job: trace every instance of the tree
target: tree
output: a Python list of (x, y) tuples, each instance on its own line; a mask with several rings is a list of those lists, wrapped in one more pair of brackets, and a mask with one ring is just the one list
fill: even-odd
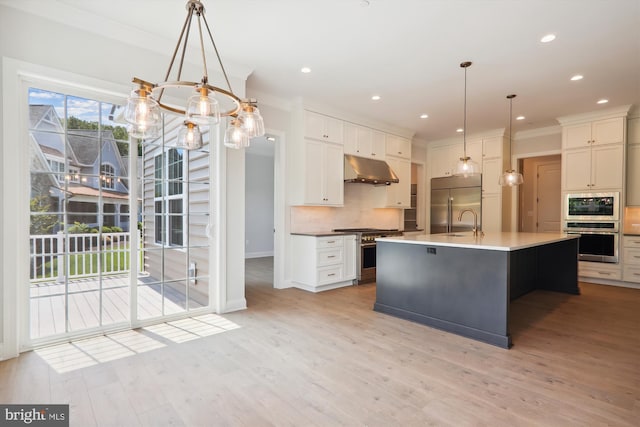
[[(126, 127), (122, 126), (102, 125), (102, 131), (111, 131), (119, 150), (121, 156), (127, 156), (129, 152), (129, 136)], [(67, 129), (75, 129), (98, 130), (100, 127), (98, 122), (83, 120), (73, 116), (68, 118), (66, 125), (67, 125)]]
[(30, 224), (30, 234), (35, 235), (51, 234), (55, 226), (58, 222), (58, 218), (56, 214), (51, 214), (51, 207), (50, 198), (40, 195), (32, 198), (30, 202), (31, 219)]

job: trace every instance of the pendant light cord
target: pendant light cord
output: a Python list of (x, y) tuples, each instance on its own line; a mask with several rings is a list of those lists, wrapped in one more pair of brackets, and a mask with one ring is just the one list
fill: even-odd
[(465, 65), (464, 70), (464, 106), (463, 129), (463, 153), (465, 160), (466, 158), (466, 123), (467, 101), (467, 68)]
[(516, 96), (515, 94), (506, 95), (510, 102), (509, 115), (509, 170), (511, 171), (513, 170), (512, 165), (512, 104), (513, 100)]

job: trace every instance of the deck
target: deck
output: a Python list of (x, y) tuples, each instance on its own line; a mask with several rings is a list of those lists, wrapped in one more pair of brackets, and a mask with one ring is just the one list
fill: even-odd
[[(72, 279), (67, 284), (52, 282), (31, 283), (30, 288), (30, 338), (35, 339), (65, 333), (65, 287), (68, 286), (68, 306), (69, 332), (128, 322), (130, 317), (129, 278), (128, 274), (103, 277), (101, 282), (96, 278)], [(145, 319), (184, 312), (187, 306), (187, 298), (184, 284), (167, 284), (149, 283), (149, 278), (142, 277), (138, 278), (138, 319)], [(189, 287), (188, 309), (203, 307), (208, 304), (208, 296)], [(102, 292), (102, 310), (100, 310), (100, 296)]]

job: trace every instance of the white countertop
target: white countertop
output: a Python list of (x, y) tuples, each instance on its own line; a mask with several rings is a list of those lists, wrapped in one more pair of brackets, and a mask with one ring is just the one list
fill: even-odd
[(509, 232), (495, 233), (487, 233), (483, 236), (474, 237), (472, 232), (456, 232), (458, 233), (438, 234), (427, 234), (408, 236), (378, 238), (376, 241), (383, 242), (391, 242), (422, 245), (439, 246), (504, 251), (513, 251), (542, 245), (557, 242), (579, 238), (580, 236), (575, 234), (553, 233), (513, 233)]

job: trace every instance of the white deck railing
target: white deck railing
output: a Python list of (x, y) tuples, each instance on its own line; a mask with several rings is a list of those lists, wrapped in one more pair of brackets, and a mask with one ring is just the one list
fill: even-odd
[(51, 281), (64, 282), (65, 278), (78, 278), (94, 276), (101, 274), (112, 274), (129, 272), (130, 266), (130, 242), (131, 236), (129, 232), (65, 234), (62, 230), (56, 234), (48, 235), (30, 235), (30, 275), (31, 281)]

